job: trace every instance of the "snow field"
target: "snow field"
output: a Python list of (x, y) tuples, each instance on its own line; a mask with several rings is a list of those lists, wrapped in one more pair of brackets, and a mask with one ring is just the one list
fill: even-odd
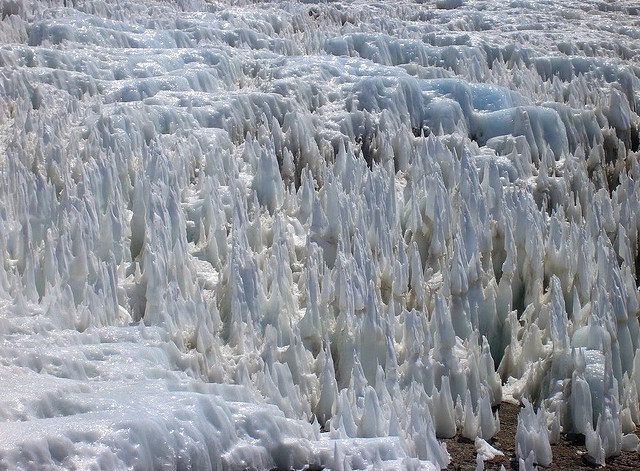
[(238, 4), (191, 1), (75, 2), (4, 0), (0, 25), (0, 362), (0, 467), (11, 469), (298, 469), (310, 464), (335, 469), (440, 469), (450, 458), (440, 439), (459, 434), (475, 442), (481, 458), (497, 454), (487, 442), (500, 427), (495, 407), (503, 400), (524, 402), (515, 439), (522, 468), (552, 461), (550, 445), (562, 432), (584, 434), (590, 458), (598, 463), (638, 444), (631, 433), (640, 422), (638, 395), (640, 380), (638, 280), (640, 78), (636, 6), (582, 0), (570, 6), (560, 2), (359, 2)]

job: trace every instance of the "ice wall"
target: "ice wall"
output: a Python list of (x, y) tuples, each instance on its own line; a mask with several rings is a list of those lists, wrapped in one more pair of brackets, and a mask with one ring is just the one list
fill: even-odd
[(75, 2), (3, 0), (0, 27), (0, 398), (0, 467), (245, 469), (301, 468), (309, 464), (338, 469), (437, 469), (450, 461), (442, 439), (458, 434), (483, 445), (500, 427), (493, 408), (505, 398), (525, 402), (516, 437), (523, 466), (553, 459), (544, 444), (562, 432), (585, 434), (590, 457), (600, 463), (634, 444), (630, 434), (640, 422), (638, 395), (640, 380), (638, 281), (640, 73), (632, 7), (620, 6), (599, 10), (594, 2), (398, 2), (262, 3), (181, 1)]

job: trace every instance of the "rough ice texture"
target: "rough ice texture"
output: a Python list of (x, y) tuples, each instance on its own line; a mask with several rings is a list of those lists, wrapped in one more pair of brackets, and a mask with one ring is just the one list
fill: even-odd
[(492, 408), (502, 400), (527, 401), (518, 425), (519, 463), (524, 470), (552, 459), (547, 445), (563, 432), (584, 434), (590, 457), (598, 463), (638, 443), (629, 435), (639, 423), (638, 231), (640, 227), (639, 102), (638, 33), (630, 3), (488, 1), (271, 3), (182, 1), (1, 1), (0, 38), (0, 468), (206, 469), (291, 468), (318, 465), (333, 469), (436, 469), (447, 465), (450, 456), (438, 439), (459, 434), (475, 441), (482, 458), (495, 453), (486, 443), (500, 426)]
[(549, 435), (546, 422), (546, 416), (544, 406), (536, 412), (529, 401), (524, 399), (524, 406), (520, 411), (518, 415), (518, 421), (516, 435), (515, 439), (516, 443), (516, 455), (520, 459), (530, 460), (533, 456), (533, 462), (543, 466), (548, 466), (552, 460), (552, 453), (549, 441)]

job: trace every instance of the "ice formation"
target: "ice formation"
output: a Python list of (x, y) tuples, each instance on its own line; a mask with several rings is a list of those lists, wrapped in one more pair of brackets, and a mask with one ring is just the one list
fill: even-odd
[(542, 466), (548, 466), (552, 460), (552, 452), (549, 440), (549, 434), (544, 406), (535, 413), (532, 406), (528, 400), (524, 399), (524, 406), (521, 410), (518, 416), (517, 430), (515, 439), (516, 443), (516, 454), (520, 460), (531, 461)]
[(633, 2), (419, 1), (246, 2), (185, 0), (104, 1), (2, 0), (0, 28), (0, 465), (4, 469), (260, 469), (320, 466), (332, 469), (440, 469), (451, 459), (441, 439), (459, 435), (475, 440), (479, 461), (497, 452), (487, 443), (500, 427), (494, 408), (504, 399), (525, 403), (518, 420), (518, 456), (523, 470), (552, 460), (549, 444), (562, 433), (582, 434), (594, 463), (638, 446), (631, 433), (639, 425), (640, 353), (638, 282), (640, 77), (637, 17), (640, 7)]

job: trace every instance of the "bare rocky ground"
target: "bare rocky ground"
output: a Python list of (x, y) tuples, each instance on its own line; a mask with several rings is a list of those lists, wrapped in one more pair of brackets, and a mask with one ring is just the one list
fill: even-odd
[[(507, 471), (512, 470), (518, 470), (518, 462), (515, 457), (515, 438), (519, 406), (507, 403), (502, 403), (499, 408), (500, 422), (500, 432), (489, 442), (506, 455), (484, 463), (485, 470), (499, 470), (502, 464)], [(553, 461), (549, 467), (539, 469), (553, 471), (559, 470), (568, 471), (575, 471), (592, 470), (598, 467), (586, 462), (586, 446), (574, 443), (563, 436), (559, 444), (552, 445)], [(476, 455), (473, 443), (462, 439), (455, 438), (445, 441), (452, 460), (447, 471), (459, 471), (474, 470), (476, 466)], [(633, 452), (625, 452), (607, 462), (606, 470), (640, 470), (640, 454)]]

